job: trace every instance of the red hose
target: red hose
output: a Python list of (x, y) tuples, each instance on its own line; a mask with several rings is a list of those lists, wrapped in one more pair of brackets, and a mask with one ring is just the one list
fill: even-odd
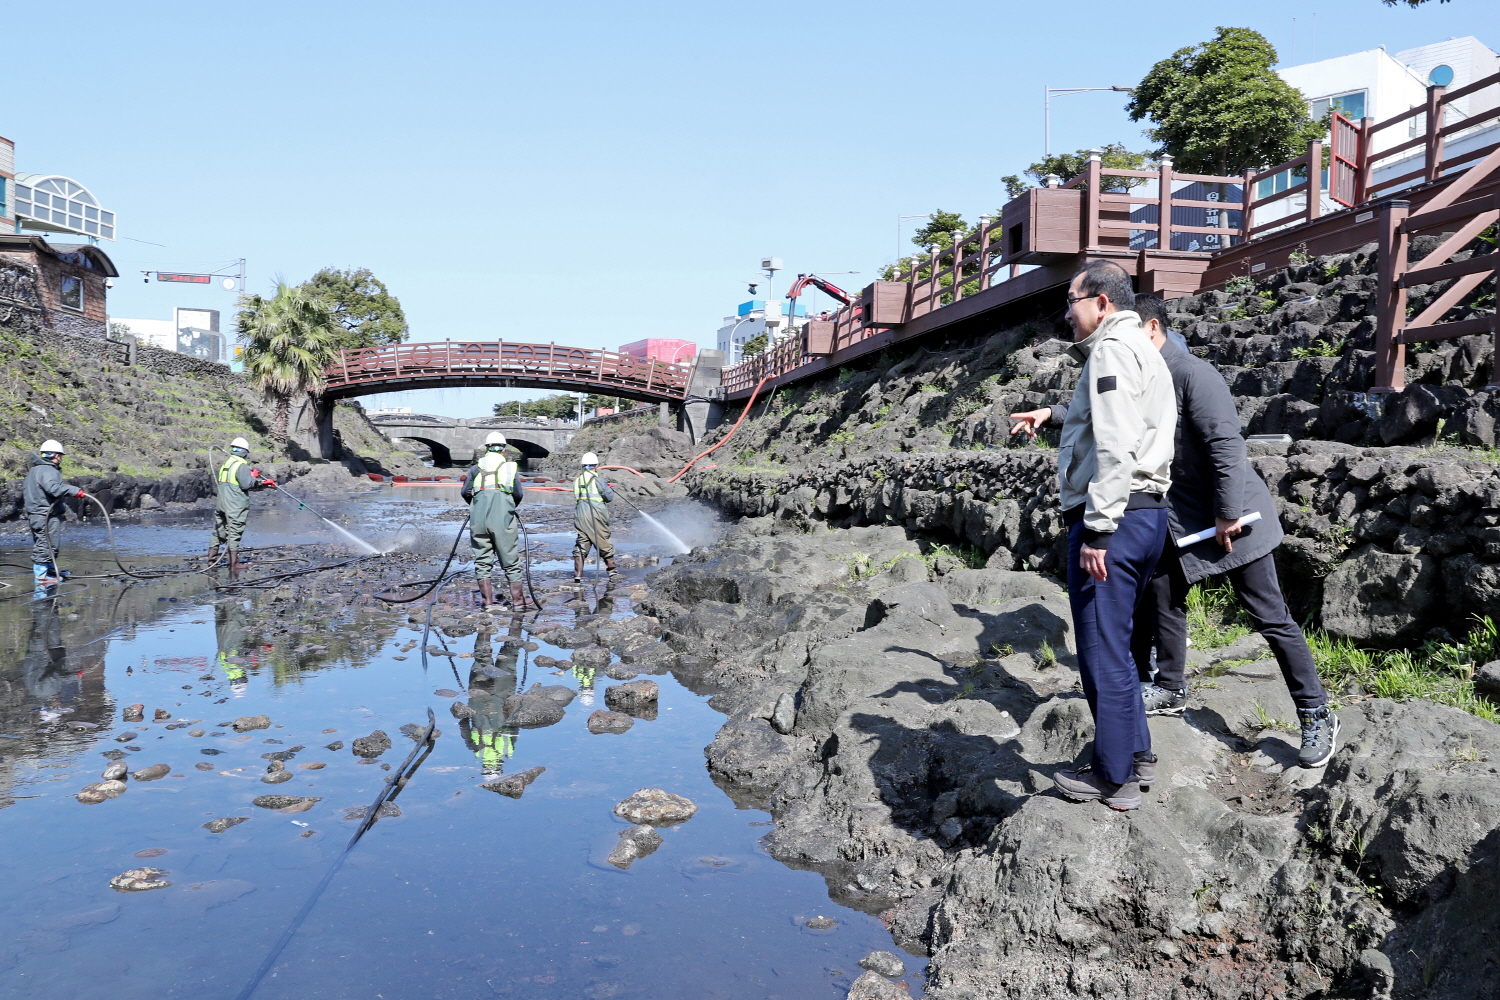
[(752, 392), (743, 411), (727, 435), (718, 443), (692, 458), (678, 473), (669, 479), (667, 483), (674, 483), (691, 469), (696, 462), (724, 445), (733, 437), (752, 409), (758, 393), (765, 383), (772, 376), (768, 375), (761, 379)]

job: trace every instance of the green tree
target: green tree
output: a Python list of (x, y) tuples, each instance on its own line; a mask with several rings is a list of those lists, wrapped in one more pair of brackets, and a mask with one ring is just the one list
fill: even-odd
[(292, 396), (303, 392), (316, 396), (323, 388), (323, 369), (337, 357), (339, 336), (344, 332), (326, 303), (309, 294), (305, 286), (291, 286), (278, 279), (275, 294), (268, 299), (254, 293), (240, 296), (237, 330), (244, 343), (244, 371), (274, 407), (272, 438), (284, 445), (288, 437), (288, 425)]
[[(1410, 7), (1417, 7), (1429, 1), (1430, 0), (1383, 0), (1383, 3), (1388, 6), (1398, 6), (1404, 3)], [(1450, 0), (1437, 0), (1441, 3), (1446, 3)]]
[(1151, 120), (1148, 136), (1160, 145), (1159, 153), (1174, 156), (1176, 170), (1225, 176), (1291, 159), (1326, 132), (1325, 126), (1310, 119), (1305, 97), (1273, 71), (1277, 52), (1263, 36), (1251, 29), (1219, 27), (1215, 39), (1197, 46), (1183, 48), (1155, 64), (1136, 88), (1127, 109), (1132, 121)]
[(742, 357), (748, 358), (762, 354), (766, 350), (768, 343), (767, 335), (764, 331), (748, 339), (742, 346)]
[[(1147, 154), (1131, 152), (1122, 143), (1110, 143), (1101, 148), (1102, 186), (1105, 191), (1123, 191), (1145, 184), (1147, 179), (1114, 175), (1109, 174), (1109, 169), (1145, 170), (1149, 158)], [(1078, 150), (1073, 153), (1054, 154), (1030, 165), (1025, 172), (1040, 186), (1048, 174), (1057, 174), (1063, 184), (1086, 172), (1092, 150)]]
[(519, 401), (515, 400), (494, 404), (493, 413), (497, 416), (537, 417), (561, 419), (576, 419), (577, 396), (569, 393), (560, 393), (534, 400)]
[(329, 308), (342, 330), (338, 342), (339, 349), (352, 349), (399, 344), (409, 337), (409, 327), (398, 299), (366, 268), (343, 270), (325, 266), (300, 286)]

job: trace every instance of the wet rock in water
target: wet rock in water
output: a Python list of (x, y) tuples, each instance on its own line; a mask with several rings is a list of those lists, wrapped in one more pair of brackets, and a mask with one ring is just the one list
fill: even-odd
[[(423, 742), (426, 736), (427, 730), (426, 726), (413, 723), (410, 723), (400, 726), (400, 732), (415, 742)], [(434, 729), (434, 736), (438, 732)]]
[(123, 721), (130, 722), (136, 722), (143, 721), (144, 704), (133, 704), (125, 708), (123, 712)]
[(905, 983), (892, 981), (873, 971), (867, 971), (854, 981), (848, 994), (848, 1000), (909, 1000), (910, 994)]
[(202, 771), (210, 771), (214, 770), (214, 765), (207, 762), (199, 762), (194, 765), (195, 769)]
[(532, 663), (539, 668), (548, 669), (555, 668), (558, 661), (554, 657), (543, 654), (533, 658)]
[(325, 746), (325, 749), (332, 751), (336, 751), (341, 750), (344, 746), (343, 741), (336, 741)]
[(225, 752), (215, 748), (201, 748), (199, 751), (200, 754), (212, 756), (224, 753)]
[(448, 698), (454, 698), (459, 696), (460, 692), (446, 688), (443, 688), (435, 690), (434, 694), (439, 697)]
[(169, 874), (168, 870), (152, 868), (138, 868), (123, 872), (111, 879), (110, 886), (118, 891), (126, 892), (147, 891), (170, 886), (172, 883), (162, 880), (161, 876)]
[(246, 815), (237, 817), (219, 817), (203, 825), (203, 828), (214, 834), (218, 834), (249, 819)]
[(352, 742), (352, 751), (354, 755), (367, 758), (375, 758), (391, 748), (391, 742), (388, 736), (382, 730), (376, 730), (368, 736), (357, 738)]
[(573, 663), (579, 667), (597, 669), (602, 669), (610, 664), (611, 654), (607, 648), (598, 646), (588, 646), (574, 650), (572, 657)]
[(253, 730), (268, 729), (272, 725), (268, 715), (258, 715), (256, 716), (245, 716), (237, 718), (228, 725), (236, 731), (241, 733)]
[(467, 718), (472, 718), (475, 714), (474, 710), (466, 704), (459, 701), (455, 701), (450, 706), (450, 712), (455, 719), (461, 720)]
[(291, 780), (293, 776), (292, 772), (281, 770), (268, 773), (261, 778), (262, 782), (268, 784), (277, 784)]
[(98, 724), (94, 723), (79, 721), (68, 722), (68, 728), (75, 732), (85, 732), (100, 728)]
[(607, 687), (605, 691), (605, 703), (609, 708), (634, 715), (650, 707), (655, 708), (659, 694), (659, 688), (656, 682), (645, 679)]
[(891, 952), (882, 950), (871, 952), (859, 961), (860, 967), (890, 978), (898, 978), (905, 975), (907, 970), (901, 959)]
[(521, 648), (528, 652), (535, 652), (541, 647), (536, 642), (528, 641), (522, 644)]
[(120, 780), (107, 780), (84, 786), (83, 792), (97, 792), (109, 798), (117, 798), (127, 790), (127, 784)]
[(204, 736), (206, 731), (202, 729), (195, 729), (190, 731), (188, 735), (195, 738)]
[(812, 930), (829, 930), (838, 925), (838, 922), (825, 916), (819, 915), (806, 921), (804, 926)]
[(541, 728), (555, 724), (565, 716), (565, 707), (540, 691), (539, 683), (523, 694), (513, 695), (504, 701), (504, 710), (508, 724), (522, 728)]
[(146, 858), (159, 857), (169, 852), (163, 848), (147, 848), (133, 853), (133, 856), (139, 858)]
[(603, 710), (597, 710), (588, 717), (587, 728), (592, 734), (621, 734), (627, 731), (632, 727), (634, 719), (630, 716), (618, 712)]
[(628, 869), (631, 863), (654, 852), (663, 842), (661, 835), (651, 826), (643, 824), (636, 824), (621, 832), (618, 843), (606, 859), (609, 863), (621, 869)]
[(131, 773), (132, 779), (138, 782), (151, 781), (164, 777), (170, 773), (170, 767), (162, 762)]
[(333, 733), (338, 731), (334, 728), (327, 728), (322, 730), (322, 734), (328, 734)]
[(306, 797), (281, 794), (260, 795), (252, 800), (252, 804), (258, 807), (270, 809), (282, 809), (294, 806), (316, 804), (322, 797)]
[(172, 717), (169, 711), (162, 709), (157, 709), (154, 713), (154, 720), (158, 722), (168, 720)]
[(104, 802), (108, 797), (103, 792), (83, 790), (77, 793), (75, 797), (81, 804), (96, 804)]
[(623, 663), (614, 663), (604, 668), (603, 673), (608, 677), (615, 680), (626, 681), (632, 680), (639, 676), (640, 670)]
[(483, 784), (479, 787), (509, 797), (519, 799), (522, 795), (526, 787), (536, 780), (547, 768), (539, 766)]
[(323, 769), (326, 765), (322, 762), (302, 762), (298, 764), (298, 768), (304, 770), (314, 770)]
[(295, 751), (287, 751), (278, 751), (262, 754), (260, 758), (274, 761), (281, 762), (295, 758)]
[(126, 743), (134, 740), (137, 736), (136, 732), (128, 731), (120, 734), (116, 737), (116, 742)]
[[(399, 804), (393, 802), (385, 802), (381, 804), (376, 818), (399, 818), (402, 814)], [(341, 819), (346, 821), (363, 820), (369, 814), (369, 806), (358, 806), (345, 809)]]
[(654, 826), (668, 826), (687, 821), (696, 813), (698, 807), (687, 798), (655, 788), (645, 788), (639, 790), (620, 802), (614, 809), (614, 814), (632, 824), (646, 824)]
[(117, 749), (112, 749), (101, 752), (101, 756), (114, 761), (118, 761), (127, 756), (123, 750)]
[(113, 781), (122, 779), (128, 771), (127, 766), (122, 762), (117, 761), (108, 765), (102, 774), (102, 779), (108, 781)]

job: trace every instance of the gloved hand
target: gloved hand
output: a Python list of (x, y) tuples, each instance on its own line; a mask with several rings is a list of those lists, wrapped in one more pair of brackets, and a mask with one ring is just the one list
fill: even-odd
[(79, 489), (75, 496), (77, 498), (84, 498), (86, 495), (86, 491)]
[(257, 479), (261, 478), (261, 471), (257, 468), (253, 468), (249, 471), (251, 471), (252, 478)]
[(274, 487), (278, 485), (274, 479), (260, 479), (260, 485), (266, 487)]

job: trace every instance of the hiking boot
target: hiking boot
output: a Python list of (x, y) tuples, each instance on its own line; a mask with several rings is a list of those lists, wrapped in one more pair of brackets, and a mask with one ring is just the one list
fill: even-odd
[(1302, 745), (1299, 757), (1299, 764), (1305, 768), (1315, 768), (1325, 766), (1337, 750), (1337, 738), (1341, 727), (1337, 716), (1326, 704), (1313, 709), (1298, 709), (1298, 715), (1301, 725)]
[(1155, 754), (1149, 751), (1136, 752), (1134, 757), (1135, 779), (1142, 789), (1148, 791), (1155, 782), (1158, 760)]
[(1078, 802), (1100, 800), (1112, 809), (1123, 811), (1138, 809), (1141, 805), (1141, 784), (1135, 778), (1118, 786), (1106, 781), (1092, 771), (1092, 765), (1086, 765), (1073, 771), (1059, 770), (1053, 778), (1057, 788), (1065, 797)]
[(1187, 694), (1186, 690), (1178, 691), (1152, 683), (1142, 684), (1142, 696), (1147, 715), (1182, 716), (1187, 704)]

